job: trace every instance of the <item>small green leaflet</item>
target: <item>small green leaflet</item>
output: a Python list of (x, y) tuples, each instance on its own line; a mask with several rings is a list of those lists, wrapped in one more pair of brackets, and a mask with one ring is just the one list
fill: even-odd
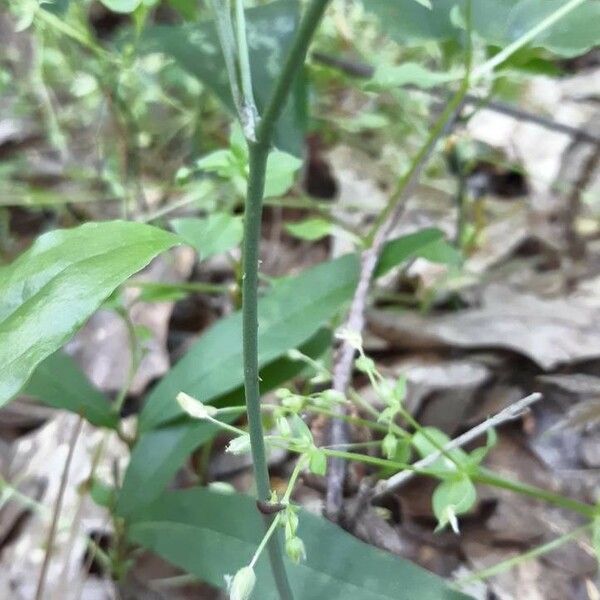
[(182, 218), (171, 221), (171, 226), (183, 239), (195, 248), (201, 260), (206, 259), (214, 255), (223, 253), (236, 247), (241, 243), (243, 236), (243, 225), (241, 216), (236, 216), (225, 213), (214, 213), (205, 218)]
[(331, 235), (333, 227), (329, 221), (319, 218), (311, 218), (303, 221), (292, 223), (286, 223), (285, 228), (289, 233), (295, 237), (309, 241), (315, 241)]
[(109, 399), (91, 384), (72, 358), (60, 351), (51, 355), (38, 365), (23, 391), (26, 395), (34, 397), (42, 403), (55, 408), (68, 410), (83, 417), (94, 425), (101, 427), (116, 428), (118, 421), (118, 415), (112, 411)]
[(143, 2), (143, 0), (100, 0), (102, 4), (110, 10), (114, 12), (121, 13), (130, 13), (136, 10)]
[(469, 511), (475, 503), (477, 496), (475, 486), (467, 475), (462, 475), (456, 478), (446, 480), (439, 484), (435, 490), (432, 497), (432, 505), (434, 513), (438, 521), (437, 531), (443, 529), (446, 525), (450, 525), (455, 533), (459, 533), (457, 516), (465, 513)]
[[(230, 147), (226, 149), (219, 149), (197, 160), (196, 167), (202, 171), (216, 174), (220, 177), (230, 181), (240, 196), (245, 197), (247, 188), (249, 154), (246, 141), (239, 125), (234, 124), (230, 137)], [(302, 165), (302, 161), (291, 154), (275, 149), (269, 155), (266, 168), (264, 198), (283, 196), (293, 185), (297, 174)]]
[(412, 86), (427, 89), (446, 83), (461, 79), (462, 73), (453, 71), (447, 72), (434, 72), (424, 67), (417, 63), (408, 62), (398, 66), (381, 64), (377, 66), (373, 78), (365, 85), (365, 89), (370, 90), (383, 90), (396, 88), (406, 86)]

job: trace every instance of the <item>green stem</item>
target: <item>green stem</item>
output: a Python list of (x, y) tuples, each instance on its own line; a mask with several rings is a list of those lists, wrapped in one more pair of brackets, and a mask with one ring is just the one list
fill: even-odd
[(446, 106), (443, 112), (433, 127), (425, 143), (420, 149), (411, 162), (410, 168), (401, 179), (396, 187), (385, 208), (378, 216), (366, 240), (367, 245), (371, 245), (377, 233), (380, 229), (388, 220), (396, 208), (397, 203), (403, 199), (405, 190), (409, 188), (413, 181), (415, 176), (419, 171), (435, 145), (441, 137), (462, 103), (468, 90), (468, 83), (464, 82), (457, 92)]
[(413, 470), (412, 465), (392, 461), (385, 459), (362, 454), (320, 447), (319, 450), (323, 450), (324, 454), (330, 457), (334, 457), (385, 468), (394, 468), (400, 470)]
[(282, 499), (282, 503), (285, 504), (289, 503), (292, 494), (296, 483), (301, 473), (305, 466), (306, 460), (306, 455), (302, 455), (298, 460), (293, 471), (288, 483), (287, 489)]
[(232, 285), (215, 284), (203, 282), (191, 282), (169, 283), (145, 281), (134, 281), (126, 282), (125, 286), (135, 288), (168, 292), (171, 291), (185, 291), (201, 293), (218, 294), (231, 292), (234, 286)]
[(551, 541), (536, 547), (528, 551), (500, 562), (495, 565), (472, 574), (457, 581), (456, 583), (461, 586), (474, 581), (480, 581), (502, 573), (525, 561), (538, 557), (558, 548), (564, 544), (578, 537), (592, 527), (592, 523), (588, 523)]
[(284, 108), (295, 77), (303, 66), (311, 40), (330, 0), (312, 0), (305, 12), (293, 43), (266, 109), (263, 115), (258, 131), (258, 140), (268, 144), (272, 139), (275, 127)]
[[(249, 142), (249, 178), (245, 212), (243, 254), (244, 270), (242, 286), (243, 302), (242, 306), (244, 382), (246, 402), (254, 472), (259, 500), (268, 501), (270, 497), (270, 482), (266, 458), (261, 412), (258, 358), (258, 273), (262, 210), (267, 159), (269, 154), (269, 144)], [(276, 535), (269, 538), (268, 548), (272, 571), (281, 600), (292, 600), (293, 596), (284, 565), (280, 539)], [(269, 531), (273, 525), (273, 516), (264, 515), (265, 523)]]
[(242, 102), (240, 119), (246, 139), (255, 140), (255, 132), (258, 113), (254, 98), (249, 53), (246, 31), (246, 25), (244, 5), (244, 0), (234, 0), (235, 8), (235, 15), (237, 42), (238, 64), (242, 90)]
[(234, 103), (239, 117), (242, 118), (242, 96), (239, 87), (236, 66), (236, 43), (231, 16), (231, 0), (211, 0), (213, 11), (215, 15), (215, 24), (225, 64)]
[[(295, 77), (304, 64), (310, 42), (327, 5), (330, 0), (313, 0), (305, 12), (285, 63), (276, 83), (275, 88), (258, 128), (256, 142), (249, 141), (249, 176), (245, 212), (243, 254), (243, 303), (242, 307), (243, 327), (243, 349), (244, 381), (250, 438), (258, 496), (259, 500), (268, 501), (270, 494), (270, 483), (266, 459), (260, 400), (258, 357), (258, 291), (259, 251), (266, 168), (270, 148), (276, 124), (284, 108)], [(275, 535), (271, 539), (268, 546), (271, 565), (280, 598), (284, 600), (292, 599), (293, 595), (285, 570), (279, 537)], [(266, 525), (272, 527), (273, 517), (265, 515)]]
[(265, 452), (264, 436), (261, 417), (258, 357), (258, 271), (262, 210), (266, 168), (269, 149), (267, 144), (250, 144), (248, 191), (245, 212), (243, 254), (244, 270), (242, 286), (243, 300), (243, 346), (245, 390), (249, 429), (258, 496), (260, 500), (267, 501), (270, 496), (270, 485)]
[(275, 532), (279, 524), (279, 513), (272, 521), (265, 535), (259, 545), (254, 555), (249, 564), (250, 569), (254, 567), (266, 545), (267, 545)]
[(130, 363), (126, 379), (113, 403), (112, 409), (118, 416), (121, 413), (127, 394), (141, 361), (141, 348), (139, 347), (137, 335), (135, 327), (127, 308), (118, 311), (126, 326), (129, 341), (130, 359)]
[(534, 486), (517, 481), (504, 478), (489, 470), (481, 467), (477, 472), (470, 474), (471, 479), (478, 483), (492, 486), (512, 491), (516, 493), (547, 502), (550, 504), (575, 512), (587, 518), (594, 518), (598, 513), (598, 509), (593, 506), (559, 494)]

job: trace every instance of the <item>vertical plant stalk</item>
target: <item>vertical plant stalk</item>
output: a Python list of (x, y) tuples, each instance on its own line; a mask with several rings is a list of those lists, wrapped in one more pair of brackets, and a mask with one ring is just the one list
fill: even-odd
[(258, 296), (259, 251), (261, 232), (262, 210), (266, 168), (269, 151), (268, 145), (256, 143), (250, 146), (249, 163), (249, 175), (244, 224), (243, 263), (244, 270), (242, 287), (243, 301), (242, 309), (243, 317), (243, 347), (245, 394), (251, 444), (258, 499), (262, 501), (269, 501), (271, 491), (266, 456), (261, 414), (258, 357), (258, 313), (257, 308)]
[[(245, 210), (243, 256), (243, 280), (242, 291), (244, 384), (251, 446), (258, 499), (267, 502), (271, 494), (261, 415), (258, 357), (258, 278), (262, 212), (267, 162), (275, 128), (287, 100), (295, 77), (304, 64), (310, 42), (330, 0), (313, 0), (306, 10), (269, 102), (256, 131), (256, 141), (248, 140), (249, 150), (249, 178)], [(270, 538), (268, 546), (271, 565), (280, 598), (284, 600), (291, 600), (293, 596), (285, 570), (280, 539), (276, 534)], [(265, 516), (267, 528), (271, 527), (273, 516)]]
[(234, 0), (235, 4), (235, 16), (236, 30), (238, 49), (238, 61), (243, 99), (242, 100), (240, 119), (246, 138), (253, 141), (256, 141), (256, 129), (258, 118), (258, 112), (254, 98), (251, 69), (249, 54), (249, 49), (247, 39), (244, 0)]

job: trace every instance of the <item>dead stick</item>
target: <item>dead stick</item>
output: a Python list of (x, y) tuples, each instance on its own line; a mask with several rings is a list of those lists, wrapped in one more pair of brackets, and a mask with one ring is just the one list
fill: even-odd
[(38, 582), (35, 596), (35, 600), (43, 600), (44, 596), (44, 590), (53, 547), (58, 527), (58, 524), (67, 485), (68, 477), (72, 461), (77, 440), (81, 432), (84, 420), (79, 418), (73, 429), (72, 435), (69, 444), (69, 448), (61, 478), (57, 497), (55, 502), (50, 529), (46, 543), (46, 550)]
[(486, 433), (491, 429), (495, 428), (504, 423), (518, 418), (524, 414), (530, 406), (542, 398), (541, 393), (534, 393), (509, 406), (458, 437), (445, 444), (442, 448), (430, 454), (412, 465), (414, 470), (400, 472), (388, 479), (378, 482), (372, 497), (373, 501), (380, 500), (388, 494), (397, 490), (405, 484), (420, 471), (430, 466), (444, 454), (466, 445)]

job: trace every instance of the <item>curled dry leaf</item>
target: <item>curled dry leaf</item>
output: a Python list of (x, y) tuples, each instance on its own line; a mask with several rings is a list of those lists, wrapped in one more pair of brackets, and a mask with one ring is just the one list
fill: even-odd
[(492, 284), (484, 292), (480, 306), (441, 316), (423, 316), (412, 313), (399, 314), (380, 310), (370, 311), (369, 322), (372, 331), (398, 348), (412, 349), (417, 348), (456, 347), (466, 349), (497, 348), (514, 351), (528, 357), (545, 370), (550, 370), (562, 364), (567, 364), (600, 356), (600, 327), (598, 323), (599, 311), (580, 302), (574, 298), (543, 299), (530, 294), (520, 293), (503, 285)]

